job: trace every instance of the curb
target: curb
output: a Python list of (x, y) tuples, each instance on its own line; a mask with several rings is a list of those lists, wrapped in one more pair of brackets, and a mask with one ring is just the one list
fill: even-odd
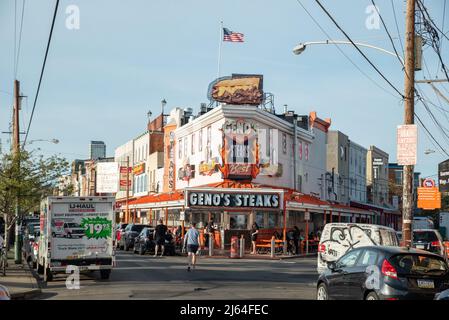
[(39, 289), (35, 289), (28, 291), (20, 293), (15, 294), (11, 294), (11, 300), (26, 300), (34, 297), (42, 293), (42, 292), (40, 288)]

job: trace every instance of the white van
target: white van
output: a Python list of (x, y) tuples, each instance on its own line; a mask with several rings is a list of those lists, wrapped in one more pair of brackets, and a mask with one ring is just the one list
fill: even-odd
[(367, 224), (345, 223), (329, 223), (324, 226), (318, 248), (318, 262), (317, 269), (318, 273), (321, 273), (327, 269), (327, 263), (332, 262), (337, 260), (347, 252), (354, 248), (365, 246), (379, 245), (386, 246), (399, 246), (399, 241), (395, 230), (391, 228), (379, 225)]

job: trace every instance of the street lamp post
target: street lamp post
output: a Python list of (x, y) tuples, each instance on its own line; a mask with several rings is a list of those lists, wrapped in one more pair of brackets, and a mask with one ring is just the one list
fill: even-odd
[[(325, 45), (332, 44), (337, 45), (341, 44), (352, 45), (352, 43), (348, 41), (336, 40), (327, 40), (323, 41), (315, 41), (300, 43), (298, 45), (293, 48), (293, 54), (298, 55), (305, 51), (306, 47), (312, 45)], [(396, 57), (399, 58), (403, 65), (404, 65), (404, 59), (400, 56), (395, 53), (379, 47), (374, 46), (369, 44), (359, 42), (355, 42), (353, 43), (359, 46), (364, 47), (365, 47), (377, 50), (382, 52)]]

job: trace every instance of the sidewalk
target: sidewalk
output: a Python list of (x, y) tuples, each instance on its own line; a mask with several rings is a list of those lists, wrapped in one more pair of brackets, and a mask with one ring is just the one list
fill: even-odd
[[(234, 259), (242, 259), (265, 260), (280, 260), (289, 259), (302, 258), (318, 256), (316, 252), (314, 253), (294, 255), (290, 255), (276, 254), (272, 259), (270, 254), (257, 254), (253, 255), (249, 252), (245, 252), (244, 256), (242, 258), (238, 257)], [(213, 256), (209, 256), (208, 250), (202, 250), (201, 258), (212, 258), (210, 259), (216, 258), (221, 259), (226, 258), (230, 258), (230, 254), (229, 250), (222, 250), (214, 249)]]
[(11, 295), (11, 299), (28, 299), (36, 295), (42, 293), (39, 287), (36, 279), (33, 274), (31, 269), (25, 261), (21, 264), (16, 265), (14, 262), (14, 252), (10, 250), (8, 253), (8, 266), (6, 270), (6, 277), (0, 276), (0, 284), (1, 284), (7, 287)]

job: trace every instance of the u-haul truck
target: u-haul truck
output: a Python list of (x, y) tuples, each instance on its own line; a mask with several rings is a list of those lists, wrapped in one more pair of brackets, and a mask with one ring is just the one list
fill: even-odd
[(102, 279), (108, 279), (115, 262), (114, 241), (115, 218), (114, 213), (115, 201), (114, 197), (48, 197), (42, 201), (40, 211), (40, 230), (38, 262), (37, 266), (38, 272), (44, 275), (44, 281), (51, 281), (55, 273), (66, 273), (67, 266), (76, 266), (79, 271), (92, 270), (99, 270)]

